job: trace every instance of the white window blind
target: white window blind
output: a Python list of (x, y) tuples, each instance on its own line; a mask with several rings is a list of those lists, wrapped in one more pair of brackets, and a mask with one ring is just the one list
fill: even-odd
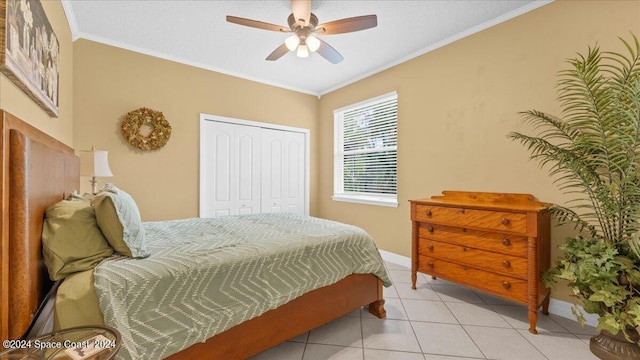
[(397, 206), (397, 92), (384, 95), (343, 108), (334, 111), (334, 200), (357, 202), (390, 206)]

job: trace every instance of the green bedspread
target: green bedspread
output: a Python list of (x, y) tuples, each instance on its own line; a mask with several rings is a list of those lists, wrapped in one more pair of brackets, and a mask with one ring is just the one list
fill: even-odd
[(144, 223), (150, 257), (143, 259), (130, 259), (116, 255), (104, 261), (95, 269), (95, 288), (105, 323), (120, 330), (124, 342), (118, 357), (124, 359), (161, 359), (288, 302), (310, 291), (336, 282), (351, 274), (372, 273), (382, 279), (386, 287), (391, 284), (378, 251), (372, 239), (360, 228), (336, 222), (296, 214), (260, 214), (254, 215)]

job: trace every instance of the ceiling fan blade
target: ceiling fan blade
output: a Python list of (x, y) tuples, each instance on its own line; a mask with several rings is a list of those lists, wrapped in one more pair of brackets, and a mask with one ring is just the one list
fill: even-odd
[(330, 62), (334, 64), (341, 62), (344, 58), (340, 53), (327, 43), (321, 39), (317, 39), (320, 41), (320, 45), (316, 52)]
[(311, 0), (292, 0), (292, 12), (296, 21), (304, 21), (303, 27), (309, 24), (311, 13)]
[(278, 59), (287, 53), (289, 50), (286, 45), (284, 43), (281, 45), (272, 52), (266, 59), (266, 60), (270, 61), (274, 61)]
[(226, 16), (226, 19), (228, 22), (250, 27), (262, 29), (267, 30), (283, 32), (290, 32), (291, 30), (287, 27), (282, 26), (250, 19), (243, 18), (232, 16)]
[(317, 33), (325, 35), (338, 34), (358, 31), (372, 28), (377, 26), (377, 15), (364, 15), (366, 16), (361, 16), (342, 19), (318, 25), (315, 31)]

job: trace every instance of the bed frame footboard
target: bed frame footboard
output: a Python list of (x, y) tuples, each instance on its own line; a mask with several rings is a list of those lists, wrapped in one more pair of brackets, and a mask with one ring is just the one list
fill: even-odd
[(370, 312), (380, 318), (384, 318), (386, 314), (383, 306), (384, 302), (382, 295), (382, 283), (376, 276), (369, 274), (354, 274), (334, 284), (310, 292), (278, 308), (236, 326), (201, 343), (195, 344), (184, 350), (167, 358), (171, 360), (188, 359), (240, 359), (247, 358), (337, 318), (359, 309), (364, 306), (368, 306)]

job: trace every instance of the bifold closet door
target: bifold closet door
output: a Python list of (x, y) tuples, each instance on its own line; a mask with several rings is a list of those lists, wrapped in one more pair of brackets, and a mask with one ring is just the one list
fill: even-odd
[(303, 133), (262, 128), (262, 151), (261, 184), (262, 212), (290, 212), (304, 214), (305, 210), (304, 204), (305, 156), (305, 138)]
[(201, 127), (201, 143), (200, 212), (200, 217), (261, 213), (261, 208), (261, 128), (257, 127), (210, 121), (205, 121)]

